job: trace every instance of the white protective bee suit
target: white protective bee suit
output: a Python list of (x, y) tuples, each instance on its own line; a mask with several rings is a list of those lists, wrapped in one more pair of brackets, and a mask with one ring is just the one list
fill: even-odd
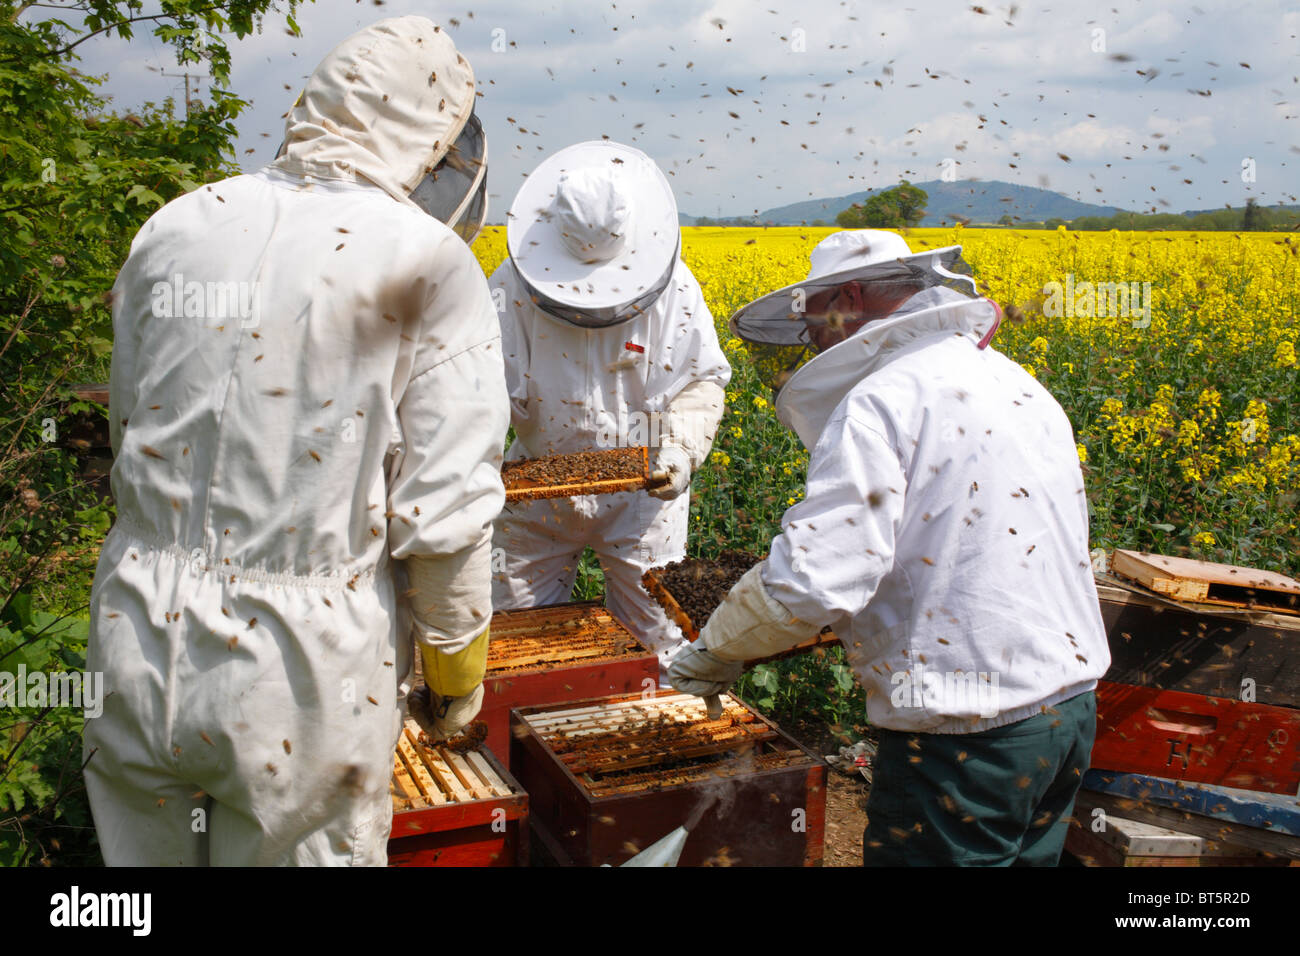
[[(722, 413), (731, 372), (697, 281), (680, 258), (676, 206), (664, 177), (645, 154), (618, 143), (579, 144), (553, 156), (530, 176), (511, 210), (511, 255), (488, 280), (499, 307), (515, 438), (506, 456), (513, 460), (623, 446), (650, 445), (651, 467), (672, 471), (673, 486), (655, 495), (644, 491), (507, 504), (495, 531), (494, 605), (499, 610), (569, 601), (584, 547), (591, 546), (602, 562), (607, 607), (665, 663), (686, 641), (640, 584), (643, 571), (684, 557), (687, 540), (690, 474), (707, 458)], [(607, 300), (618, 302), (647, 292), (662, 275), (664, 289), (649, 305), (632, 307), (633, 317), (605, 327), (580, 327), (539, 308), (540, 295), (555, 296), (565, 307), (581, 308), (608, 283)], [(569, 270), (565, 285), (544, 281), (562, 277)]]
[[(995, 304), (940, 286), (917, 293), (889, 317), (877, 319), (798, 369), (777, 395), (776, 412), (811, 452), (806, 497), (786, 512), (769, 556), (738, 583), (673, 670), (674, 686), (696, 694), (716, 693), (743, 671), (741, 662), (785, 650), (829, 624), (842, 639), (850, 665), (866, 691), (869, 722), (894, 731), (965, 735), (1011, 724), (1093, 688), (1110, 660), (1089, 558), (1087, 501), (1071, 426), (1062, 408), (1035, 378), (986, 344), (1000, 318)], [(832, 253), (843, 255), (868, 237), (843, 232), (826, 241)], [(906, 245), (892, 237), (906, 259)]]
[(470, 645), (490, 618), (490, 527), (505, 498), (498, 469), (509, 416), (497, 319), (482, 272), (464, 240), (408, 198), (467, 124), (475, 101), (473, 74), (445, 34), (421, 16), (382, 21), (346, 40), (320, 64), (290, 114), (282, 156), (263, 170), (195, 190), (160, 209), (139, 232), (115, 287), (111, 417), (117, 521), (105, 542), (94, 583), (88, 670), (103, 672), (107, 693), (103, 715), (86, 722), (87, 787), (105, 861), (115, 864), (385, 864), (392, 809), (388, 790), (400, 720), (399, 686), (410, 668), (412, 624), (400, 565), (419, 563), (419, 578), (457, 600), (412, 602), (420, 643), (451, 653)]
[[(672, 414), (696, 414), (708, 427), (702, 440), (682, 442), (693, 472), (707, 456), (724, 401), (722, 392), (731, 375), (698, 284), (680, 260), (667, 290), (642, 317), (610, 329), (590, 330), (564, 325), (530, 304), (508, 259), (488, 280), (493, 290), (503, 289), (506, 304), (501, 321), (515, 439), (506, 456), (510, 460), (597, 449), (621, 433), (649, 441), (655, 427), (662, 441), (682, 432), (672, 424)], [(508, 504), (500, 516), (494, 542), (499, 565), (493, 579), (494, 604), (499, 610), (569, 601), (584, 547), (591, 546), (602, 563), (607, 607), (665, 662), (685, 641), (639, 582), (644, 571), (685, 557), (690, 494), (665, 501), (639, 491)], [(644, 352), (626, 348), (628, 343), (644, 347)], [(696, 382), (712, 388), (688, 390)]]

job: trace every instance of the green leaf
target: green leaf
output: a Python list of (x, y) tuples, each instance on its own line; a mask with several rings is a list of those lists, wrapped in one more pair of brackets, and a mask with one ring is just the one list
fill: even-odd
[(840, 664), (831, 665), (831, 670), (838, 688), (843, 693), (848, 693), (853, 689), (854, 683), (854, 676), (852, 670), (848, 666)]
[(31, 594), (24, 592), (20, 592), (12, 597), (1, 619), (15, 631), (22, 631), (31, 626), (34, 620), (33, 615)]
[(15, 774), (11, 774), (8, 778), (0, 781), (0, 811), (7, 811), (16, 814), (23, 810), (26, 805), (26, 794)]

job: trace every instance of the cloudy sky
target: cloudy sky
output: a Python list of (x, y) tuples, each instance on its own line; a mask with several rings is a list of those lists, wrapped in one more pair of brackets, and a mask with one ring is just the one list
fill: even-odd
[[(1280, 3), (1148, 2), (982, 4), (914, 1), (913, 6), (821, 0), (624, 0), (601, 2), (507, 0), (473, 6), (415, 0), (320, 0), (298, 11), (302, 37), (289, 36), (281, 16), (267, 16), (262, 34), (233, 42), (232, 88), (254, 104), (240, 119), (239, 161), (249, 171), (269, 160), (282, 135), (282, 115), (317, 61), (350, 32), (383, 17), (419, 13), (445, 26), (475, 69), (483, 94), (477, 110), (489, 133), (492, 221), (501, 221), (521, 179), (547, 154), (574, 142), (606, 136), (644, 149), (671, 175), (681, 211), (694, 215), (741, 215), (798, 201), (950, 175), (1047, 187), (1079, 200), (1142, 210), (1180, 211), (1243, 203), (1251, 195), (1264, 205), (1300, 202), (1300, 9)], [(130, 42), (104, 38), (84, 44), (83, 70), (110, 74), (107, 87), (118, 109), (184, 92), (180, 69), (164, 44), (143, 32)]]

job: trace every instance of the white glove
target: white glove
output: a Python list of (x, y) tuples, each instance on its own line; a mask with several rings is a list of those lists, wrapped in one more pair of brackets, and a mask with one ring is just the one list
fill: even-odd
[(484, 688), (480, 682), (470, 693), (459, 697), (443, 696), (431, 690), (427, 684), (422, 684), (408, 695), (408, 713), (434, 742), (448, 739), (456, 735), (473, 721), (480, 711), (484, 695)]
[(747, 662), (783, 651), (813, 636), (819, 629), (797, 619), (777, 600), (769, 595), (762, 581), (760, 563), (745, 573), (710, 617), (696, 642), (681, 652), (670, 666), (668, 676), (670, 684), (679, 691), (704, 697), (725, 692), (743, 672)]
[(481, 708), (491, 612), (490, 581), (490, 537), (484, 537), (478, 544), (452, 555), (433, 557), (413, 556), (403, 561), (410, 586), (408, 592), (415, 640), (422, 658), (424, 683), (407, 695), (407, 712), (434, 741), (449, 739), (474, 720)]
[(744, 663), (720, 660), (697, 642), (683, 649), (674, 659), (669, 669), (668, 676), (670, 685), (679, 692), (707, 698), (725, 692), (744, 672)]
[(779, 601), (767, 592), (761, 574), (766, 562), (761, 562), (745, 573), (710, 617), (695, 645), (704, 647), (719, 660), (744, 662), (770, 656), (788, 649), (816, 635), (820, 629), (798, 619)]
[(671, 445), (661, 446), (657, 451), (651, 473), (666, 475), (668, 482), (648, 489), (650, 495), (665, 500), (673, 500), (689, 489), (691, 478), (691, 464), (689, 456), (682, 448)]

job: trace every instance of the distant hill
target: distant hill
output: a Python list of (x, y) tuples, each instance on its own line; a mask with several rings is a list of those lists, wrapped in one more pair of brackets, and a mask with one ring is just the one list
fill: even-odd
[[(1006, 213), (1023, 221), (1041, 221), (1051, 218), (1071, 219), (1082, 216), (1110, 216), (1124, 210), (1076, 201), (1053, 191), (996, 181), (970, 181), (948, 182), (936, 180), (914, 184), (925, 191), (929, 198), (922, 226), (939, 226), (962, 219), (976, 223), (997, 223)], [(758, 221), (786, 225), (809, 224), (819, 219), (832, 226), (838, 213), (873, 194), (894, 187), (890, 185), (839, 197), (805, 201), (763, 211), (755, 217)], [(696, 217), (678, 214), (683, 225), (693, 225)]]
[[(1023, 221), (1041, 221), (1051, 218), (1071, 219), (1081, 216), (1111, 216), (1121, 209), (1076, 201), (1053, 191), (996, 181), (969, 181), (947, 182), (935, 180), (915, 184), (925, 191), (929, 198), (921, 226), (936, 226), (963, 220), (979, 223), (995, 223), (1008, 214)], [(839, 198), (808, 201), (770, 209), (760, 213), (759, 219), (784, 224), (799, 224), (821, 218), (831, 225), (839, 212), (875, 193), (885, 191), (893, 186), (885, 186)]]

